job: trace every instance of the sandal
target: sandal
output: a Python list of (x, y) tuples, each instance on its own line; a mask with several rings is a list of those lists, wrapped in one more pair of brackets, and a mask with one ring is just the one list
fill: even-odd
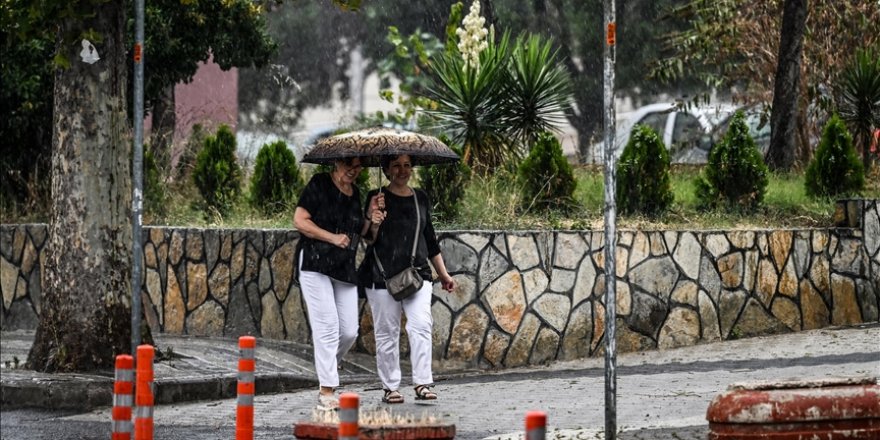
[(433, 390), (431, 385), (419, 385), (415, 387), (416, 400), (437, 400), (437, 394)]
[(385, 393), (381, 401), (388, 404), (399, 404), (404, 403), (404, 397), (397, 390), (393, 390), (385, 389), (384, 391)]

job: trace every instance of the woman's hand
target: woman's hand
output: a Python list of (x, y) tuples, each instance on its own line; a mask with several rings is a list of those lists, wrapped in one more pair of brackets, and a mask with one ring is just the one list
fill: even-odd
[(439, 277), (443, 290), (448, 291), (446, 292), (451, 292), (455, 289), (456, 285), (455, 280), (448, 274), (440, 275)]
[(380, 191), (380, 192), (373, 196), (370, 201), (368, 209), (368, 217), (370, 217), (374, 211), (385, 211), (385, 206), (384, 193)]
[(383, 222), (386, 217), (387, 213), (384, 211), (377, 209), (373, 210), (369, 219), (374, 226), (379, 226)]
[(346, 234), (333, 234), (333, 240), (330, 242), (334, 245), (343, 249), (348, 247), (350, 243), (350, 237)]

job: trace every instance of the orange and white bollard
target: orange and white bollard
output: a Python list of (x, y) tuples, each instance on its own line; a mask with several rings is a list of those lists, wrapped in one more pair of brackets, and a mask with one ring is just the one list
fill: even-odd
[(111, 440), (131, 440), (132, 434), (132, 411), (134, 382), (134, 361), (132, 355), (116, 355), (115, 366), (115, 376), (113, 400), (113, 406), (111, 415), (112, 421), (112, 426)]
[(544, 440), (546, 435), (546, 426), (547, 418), (546, 413), (539, 411), (529, 411), (526, 415), (525, 423), (526, 427), (526, 433), (525, 440)]
[(239, 338), (240, 358), (238, 364), (237, 400), (236, 419), (236, 440), (253, 440), (254, 424), (255, 367), (255, 351), (256, 339), (252, 336), (242, 336)]
[(359, 398), (356, 393), (344, 393), (340, 395), (338, 415), (339, 419), (338, 440), (357, 440), (359, 436), (358, 416)]
[(154, 347), (150, 345), (141, 345), (137, 347), (137, 362), (135, 400), (136, 407), (135, 411), (134, 430), (134, 436), (135, 440), (153, 440), (153, 415), (154, 397), (152, 388), (154, 377), (153, 367), (154, 353)]

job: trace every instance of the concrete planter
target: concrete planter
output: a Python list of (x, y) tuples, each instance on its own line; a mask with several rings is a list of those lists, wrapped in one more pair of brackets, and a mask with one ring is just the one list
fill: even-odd
[(766, 382), (733, 385), (713, 399), (707, 411), (710, 430), (709, 439), (716, 440), (749, 439), (787, 440), (820, 438), (824, 440), (847, 439), (880, 439), (880, 387), (877, 383), (877, 378), (859, 378), (855, 379), (831, 379), (815, 381)]
[[(446, 439), (453, 439), (455, 435), (455, 426), (451, 424), (438, 424), (434, 425), (406, 426), (401, 425), (383, 426), (360, 426), (359, 431), (359, 440), (406, 440), (429, 439), (437, 440)], [(330, 423), (302, 422), (294, 425), (294, 434), (297, 439), (322, 440), (334, 440), (338, 438), (338, 425)]]

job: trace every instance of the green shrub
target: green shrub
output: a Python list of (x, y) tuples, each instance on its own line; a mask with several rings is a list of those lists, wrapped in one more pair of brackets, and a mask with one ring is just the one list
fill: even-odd
[(835, 114), (830, 118), (823, 131), (821, 139), (815, 155), (806, 170), (805, 181), (806, 193), (812, 197), (846, 195), (859, 193), (865, 186), (864, 168), (854, 148), (852, 138), (840, 118)]
[(556, 209), (569, 210), (574, 207), (573, 195), (576, 185), (571, 166), (563, 154), (561, 146), (557, 138), (548, 132), (542, 132), (538, 136), (528, 155), (519, 166), (517, 174), (518, 180), (522, 186), (524, 197), (522, 201), (526, 210)]
[(292, 206), (296, 197), (305, 185), (294, 155), (283, 140), (261, 146), (257, 155), (253, 173), (250, 183), (250, 203), (265, 214), (270, 215), (276, 214)]
[(743, 111), (737, 111), (725, 136), (710, 152), (708, 163), (701, 176), (697, 178), (695, 191), (698, 202), (703, 208), (712, 208), (724, 203), (729, 208), (737, 208), (748, 211), (754, 209), (762, 204), (768, 184), (768, 168), (748, 131)]
[(669, 154), (659, 135), (650, 127), (642, 125), (635, 126), (617, 167), (616, 200), (618, 208), (623, 214), (642, 213), (651, 216), (659, 215), (669, 208), (674, 198), (669, 177), (670, 161)]
[[(453, 164), (448, 164), (420, 167), (418, 174), (420, 186), (429, 196), (433, 204), (433, 212), (438, 220), (448, 222), (453, 220), (457, 217), (465, 191), (465, 187), (470, 177), (471, 171), (463, 160)], [(439, 139), (461, 156), (462, 152), (461, 148), (451, 144), (447, 137), (441, 135)]]
[(193, 179), (209, 210), (222, 215), (227, 213), (238, 197), (241, 191), (242, 173), (235, 156), (236, 140), (230, 128), (221, 124), (215, 136), (208, 136), (205, 140), (204, 146), (197, 156), (193, 175)]

